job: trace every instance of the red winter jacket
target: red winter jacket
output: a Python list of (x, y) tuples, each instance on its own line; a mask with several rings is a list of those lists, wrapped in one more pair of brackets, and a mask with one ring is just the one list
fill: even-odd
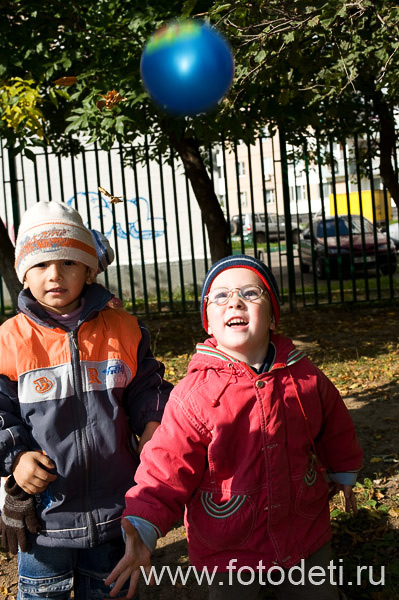
[(213, 338), (199, 345), (190, 363), (187, 376), (174, 388), (166, 408), (162, 423), (141, 455), (142, 462), (135, 475), (136, 485), (127, 492), (125, 516), (133, 515), (150, 522), (160, 536), (165, 535), (180, 515), (182, 506), (186, 506), (185, 521), (191, 563), (198, 568), (225, 570), (231, 558), (237, 559), (236, 566), (279, 565), (288, 568), (322, 547), (331, 537), (327, 481), (312, 451), (314, 447), (327, 470), (333, 472), (356, 472), (362, 465), (362, 452), (357, 440), (351, 418), (337, 390), (325, 375), (297, 350), (290, 340), (274, 334), (271, 339), (276, 349), (275, 361), (269, 371), (258, 375), (250, 367), (217, 350)]

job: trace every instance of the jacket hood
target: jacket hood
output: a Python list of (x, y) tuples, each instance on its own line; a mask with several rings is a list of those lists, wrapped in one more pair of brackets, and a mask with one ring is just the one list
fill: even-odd
[[(113, 294), (103, 286), (97, 283), (85, 286), (82, 293), (82, 297), (85, 301), (78, 325), (82, 322), (88, 319), (90, 315), (102, 310), (113, 297)], [(33, 296), (29, 289), (23, 289), (18, 296), (18, 310), (36, 322), (54, 328), (62, 328), (59, 322), (53, 320), (49, 314), (37, 301)]]
[[(196, 346), (196, 351), (191, 360), (188, 367), (188, 374), (198, 371), (205, 371), (209, 369), (219, 370), (230, 369), (235, 363), (237, 366), (246, 364), (237, 359), (217, 349), (217, 342), (215, 338), (211, 337)], [(297, 349), (291, 339), (282, 336), (271, 332), (270, 343), (274, 345), (276, 350), (275, 357), (269, 371), (279, 368), (283, 368), (292, 364), (305, 357), (305, 354)]]

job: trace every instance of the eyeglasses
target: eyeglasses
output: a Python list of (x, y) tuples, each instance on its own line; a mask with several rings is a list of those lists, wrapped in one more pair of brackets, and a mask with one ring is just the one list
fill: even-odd
[(215, 303), (218, 305), (223, 305), (227, 303), (232, 296), (234, 292), (238, 292), (238, 297), (247, 302), (252, 302), (258, 299), (265, 293), (267, 294), (266, 290), (255, 284), (250, 284), (239, 288), (228, 289), (226, 288), (217, 288), (213, 290), (207, 295), (205, 297), (209, 303)]

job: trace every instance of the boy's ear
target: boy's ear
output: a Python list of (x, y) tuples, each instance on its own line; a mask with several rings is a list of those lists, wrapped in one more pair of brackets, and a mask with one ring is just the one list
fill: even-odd
[(28, 287), (29, 287), (27, 282), (25, 278), (23, 284), (23, 289), (28, 289)]
[(96, 271), (93, 269), (88, 267), (87, 270), (86, 280), (86, 284), (90, 285), (91, 284), (95, 281), (96, 277)]

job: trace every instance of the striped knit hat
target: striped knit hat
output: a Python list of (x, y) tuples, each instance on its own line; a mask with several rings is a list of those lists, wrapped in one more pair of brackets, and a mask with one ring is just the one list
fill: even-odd
[(200, 310), (203, 327), (208, 333), (208, 324), (206, 311), (207, 305), (205, 297), (208, 294), (213, 281), (220, 273), (228, 269), (237, 268), (247, 268), (255, 272), (264, 284), (269, 294), (272, 306), (275, 325), (277, 326), (279, 320), (280, 308), (280, 303), (278, 287), (275, 279), (270, 269), (261, 261), (253, 257), (245, 255), (234, 255), (223, 258), (211, 266), (205, 277), (202, 290)]
[(17, 236), (15, 252), (15, 268), (19, 281), (23, 283), (26, 272), (32, 267), (44, 261), (65, 259), (80, 262), (97, 272), (98, 266), (98, 259), (95, 244), (90, 230), (85, 227), (79, 212), (65, 204), (53, 201), (51, 202), (38, 202), (28, 209), (22, 217)]

